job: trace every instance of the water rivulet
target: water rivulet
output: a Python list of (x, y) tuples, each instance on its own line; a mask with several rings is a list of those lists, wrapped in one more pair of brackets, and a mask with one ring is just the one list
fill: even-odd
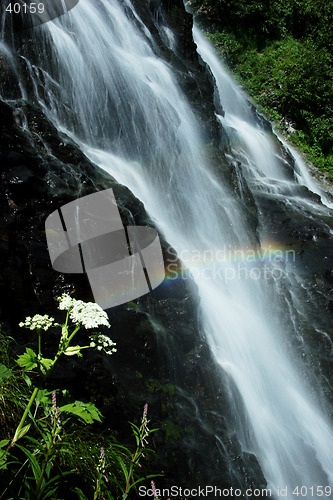
[[(333, 483), (333, 435), (329, 420), (329, 363), (332, 352), (329, 292), (332, 264), (332, 205), (327, 196), (303, 175), (304, 169), (276, 139), (269, 126), (242, 95), (197, 31), (195, 37), (200, 54), (210, 67), (216, 81), (215, 95), (216, 119), (207, 103), (208, 125), (202, 126), (202, 105), (183, 57), (182, 22), (168, 24), (168, 2), (149, 3), (152, 15), (144, 17), (140, 12), (145, 2), (82, 0), (68, 15), (40, 27), (21, 44), (19, 60), (13, 47), (18, 41), (6, 39), (1, 43), (1, 53), (8, 71), (17, 76), (18, 86), (14, 90), (4, 81), (2, 93), (9, 103), (30, 99), (61, 132), (71, 138), (89, 159), (131, 190), (144, 206), (156, 226), (190, 272), (198, 293), (198, 324), (225, 376), (224, 389), (228, 396), (228, 414), (234, 423), (241, 449), (256, 456), (272, 491), (287, 490), (288, 498), (293, 498), (292, 491), (303, 486), (302, 497), (312, 498), (318, 490)], [(226, 437), (215, 434), (222, 455), (228, 454)], [(18, 115), (22, 130), (29, 129), (23, 115)], [(210, 86), (214, 79), (205, 69)], [(167, 276), (171, 285), (173, 276)]]

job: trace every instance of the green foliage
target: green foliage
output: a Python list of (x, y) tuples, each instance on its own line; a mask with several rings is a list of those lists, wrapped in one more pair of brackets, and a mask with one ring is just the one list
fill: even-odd
[(12, 370), (11, 370), (4, 365), (0, 363), (0, 381), (6, 380), (6, 379), (10, 378), (13, 374)]
[(273, 0), (269, 2), (262, 0), (194, 0), (191, 4), (198, 13), (198, 20), (212, 32), (208, 35), (221, 55), (233, 69), (235, 74), (243, 85), (270, 119), (282, 125), (287, 121), (292, 124), (293, 130), (289, 139), (304, 152), (313, 163), (321, 169), (330, 172), (333, 179), (333, 116), (332, 112), (333, 98), (333, 71), (332, 67), (333, 41), (331, 30), (333, 19), (333, 3), (319, 0)]
[(101, 418), (102, 416), (100, 412), (93, 403), (89, 402), (90, 403), (84, 403), (81, 401), (75, 401), (75, 402), (60, 407), (59, 410), (60, 413), (64, 412), (65, 413), (77, 416), (80, 420), (87, 424), (91, 424), (95, 421), (101, 422)]
[[(105, 450), (96, 440), (91, 453), (92, 432), (85, 432), (86, 441), (78, 440), (78, 425), (84, 428), (102, 420), (102, 415), (93, 403), (80, 401), (68, 402), (69, 395), (67, 390), (55, 392), (47, 390), (43, 385), (61, 355), (80, 355), (83, 349), (95, 347), (99, 351), (106, 345), (106, 355), (115, 352), (112, 341), (104, 335), (95, 333), (90, 336), (91, 342), (89, 346), (70, 346), (71, 341), (80, 329), (79, 319), (82, 309), (89, 314), (81, 314), (87, 328), (98, 323), (109, 326), (105, 311), (99, 310), (96, 304), (91, 305), (63, 296), (60, 301), (61, 309), (67, 309), (67, 316), (64, 325), (55, 324), (53, 318), (37, 315), (28, 318), (19, 325), (37, 331), (36, 351), (29, 347), (14, 361), (10, 348), (10, 339), (0, 332), (0, 380), (1, 384), (0, 403), (0, 422), (6, 438), (0, 441), (0, 473), (4, 482), (4, 489), (0, 490), (0, 499), (15, 498), (29, 500), (36, 500), (68, 498), (64, 485), (69, 477), (72, 492), (79, 498), (96, 500), (102, 497), (108, 500), (131, 498), (130, 494), (139, 482), (151, 477), (138, 473), (139, 459), (144, 457), (143, 451), (149, 451), (146, 447), (146, 439), (153, 430), (147, 429), (147, 404), (145, 408), (140, 427), (131, 424), (136, 443), (136, 449), (134, 453), (128, 448), (111, 440), (99, 439), (108, 446)], [(43, 335), (51, 327), (61, 327), (61, 333), (58, 348), (53, 358), (45, 358), (42, 354)], [(89, 474), (81, 469), (78, 457), (89, 464)], [(71, 310), (79, 303), (79, 310), (71, 317)], [(80, 487), (75, 484), (77, 475), (82, 475)], [(75, 321), (74, 327), (70, 326), (69, 318)], [(18, 425), (15, 417), (22, 414)]]
[(128, 497), (131, 490), (135, 489), (137, 484), (148, 478), (156, 477), (156, 475), (148, 475), (145, 477), (136, 476), (137, 467), (141, 467), (140, 460), (145, 457), (145, 453), (152, 451), (146, 447), (148, 443), (147, 439), (151, 433), (155, 432), (158, 429), (149, 429), (147, 425), (151, 422), (147, 418), (148, 405), (146, 403), (144, 409), (140, 427), (139, 427), (133, 423), (130, 423), (136, 442), (136, 449), (133, 455), (127, 447), (115, 443), (112, 447), (118, 449), (123, 453), (116, 453), (115, 456), (118, 463), (121, 469), (126, 487), (124, 489), (116, 478), (110, 478), (122, 493), (122, 500), (126, 500)]
[(0, 441), (0, 468), (5, 469), (7, 469), (8, 462), (9, 456), (9, 452), (8, 454), (7, 448), (10, 442), (10, 440), (6, 439), (4, 439)]
[(243, 83), (255, 97), (261, 107), (268, 111), (273, 110), (279, 115), (291, 121), (294, 125), (295, 129), (303, 132), (303, 141), (311, 147), (316, 157), (332, 155), (333, 137), (333, 115), (329, 105), (333, 99), (333, 90), (332, 85), (333, 73), (328, 52), (323, 49), (316, 51), (310, 42), (303, 43), (291, 38), (287, 38), (267, 45), (261, 54), (254, 50), (244, 53), (240, 58), (236, 69)]
[(235, 34), (239, 40), (249, 42), (259, 49), (269, 41), (281, 39), (286, 35), (290, 35), (296, 39), (312, 38), (321, 47), (325, 46), (332, 53), (332, 44), (331, 29), (333, 17), (333, 7), (332, 2), (323, 2), (321, 0), (193, 0), (189, 3), (194, 10), (213, 23), (219, 31), (226, 29)]
[(19, 356), (17, 360), (17, 364), (22, 368), (26, 370), (32, 370), (38, 366), (38, 360), (37, 355), (32, 349), (28, 348), (26, 348), (26, 352), (22, 355)]
[(238, 42), (236, 35), (230, 32), (226, 31), (220, 32), (208, 33), (210, 39), (217, 49), (223, 59), (227, 61), (230, 66), (233, 67), (237, 64), (239, 57), (243, 50), (241, 43)]

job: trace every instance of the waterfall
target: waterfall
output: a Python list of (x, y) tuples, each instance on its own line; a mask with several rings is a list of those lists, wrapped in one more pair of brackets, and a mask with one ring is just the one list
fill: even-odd
[[(293, 263), (275, 257), (264, 244), (265, 229), (263, 220), (260, 243), (247, 224), (244, 205), (214, 171), (205, 152), (205, 143), (193, 112), (168, 65), (156, 55), (154, 39), (129, 1), (103, 0), (96, 2), (82, 0), (67, 15), (40, 27), (40, 54), (25, 62), (34, 85), (35, 98), (51, 121), (74, 140), (91, 160), (129, 188), (144, 204), (147, 211), (167, 241), (174, 247), (195, 281), (200, 299), (200, 323), (218, 363), (233, 380), (244, 404), (246, 419), (236, 414), (239, 424), (239, 438), (244, 450), (255, 453), (268, 481), (268, 485), (277, 495), (279, 488), (288, 488), (288, 498), (293, 498), (292, 492), (296, 486), (308, 488), (305, 497), (312, 498), (310, 487), (325, 486), (333, 483), (333, 434), (324, 411), (319, 408), (292, 350), (280, 320), (281, 310), (280, 281), (288, 282), (288, 271)], [(240, 186), (244, 178), (252, 192), (278, 199), (300, 211), (314, 211), (318, 216), (331, 214), (329, 207), (303, 194), (304, 176), (293, 178), (277, 144), (266, 130), (254, 118), (249, 105), (197, 31), (196, 40), (203, 59), (207, 61), (216, 79), (225, 116), (217, 115), (229, 137), (228, 160), (237, 168), (241, 165)], [(164, 31), (173, 50), (173, 35), (165, 25)]]
[[(332, 445), (332, 433), (327, 423), (318, 413), (307, 396), (307, 390), (294, 369), (286, 353), (281, 352), (281, 345), (274, 345), (273, 338), (282, 337), (279, 325), (269, 325), (269, 312), (256, 323), (252, 325), (252, 333), (243, 325), (239, 328), (243, 332), (239, 339), (237, 358), (234, 353), (224, 362), (236, 379), (247, 406), (258, 445), (261, 451), (257, 450), (267, 476), (275, 486), (288, 485), (289, 495), (295, 485), (318, 485), (325, 481), (324, 470), (332, 482), (332, 458), (329, 449)], [(208, 42), (200, 33), (198, 29), (194, 29), (195, 40), (200, 54), (209, 65), (216, 79), (218, 90), (226, 115), (218, 117), (228, 131), (233, 155), (240, 162), (253, 194), (264, 192), (274, 198), (278, 197), (287, 207), (291, 202), (295, 210), (309, 210), (316, 213), (330, 215), (326, 207), (332, 208), (332, 204), (324, 192), (310, 179), (299, 155), (295, 160), (299, 166), (294, 179), (290, 178), (284, 167), (285, 160), (279, 155), (276, 140), (254, 118), (252, 107), (214, 53)], [(307, 186), (320, 196), (324, 206), (308, 197), (299, 195), (298, 185)], [(250, 366), (249, 373), (244, 374), (243, 365), (239, 362), (245, 357), (245, 366)], [(220, 347), (222, 343), (219, 334), (214, 344)], [(247, 358), (250, 351), (254, 367)], [(221, 356), (227, 358), (223, 348)], [(265, 300), (260, 294), (260, 303)], [(243, 335), (248, 335), (248, 339), (244, 339)], [(273, 351), (275, 359), (271, 359)], [(256, 295), (259, 291), (252, 290)]]

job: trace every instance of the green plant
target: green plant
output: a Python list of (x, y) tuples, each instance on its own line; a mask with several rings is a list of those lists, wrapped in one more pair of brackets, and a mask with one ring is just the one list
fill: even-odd
[[(41, 385), (50, 374), (61, 355), (71, 356), (75, 355), (82, 356), (81, 351), (87, 348), (95, 348), (100, 351), (102, 350), (108, 354), (115, 352), (114, 344), (110, 338), (105, 335), (95, 333), (90, 335), (91, 344), (84, 346), (70, 344), (82, 326), (87, 329), (95, 328), (103, 325), (109, 327), (108, 316), (96, 303), (87, 303), (72, 298), (66, 294), (59, 298), (59, 309), (67, 311), (65, 323), (63, 324), (54, 323), (54, 319), (46, 315), (42, 316), (37, 314), (33, 317), (27, 317), (25, 321), (20, 323), (20, 327), (25, 327), (31, 330), (37, 331), (38, 341), (38, 353), (27, 347), (26, 352), (18, 357), (17, 364), (25, 371), (30, 371), (37, 368), (38, 379), (38, 383), (34, 388), (26, 408), (22, 416), (11, 443), (12, 447), (29, 429), (31, 424), (24, 425)], [(57, 351), (53, 358), (45, 358), (42, 354), (42, 333), (53, 327), (60, 327), (61, 333)], [(100, 419), (95, 407), (76, 402), (59, 410), (77, 415), (88, 423), (95, 419)], [(72, 326), (68, 323), (71, 319)]]
[[(147, 415), (148, 405), (145, 404), (140, 424), (140, 427), (130, 422), (133, 435), (135, 437), (136, 447), (134, 452), (126, 446), (114, 442), (109, 444), (105, 447), (101, 447), (97, 468), (97, 478), (93, 495), (93, 499), (96, 500), (101, 495), (109, 500), (117, 499), (125, 500), (130, 497), (132, 492), (136, 495), (136, 488), (137, 484), (143, 481), (160, 475), (161, 474), (147, 475), (142, 474), (142, 469), (141, 459), (145, 458), (147, 453), (152, 452), (147, 446), (147, 437), (158, 429), (148, 429), (149, 420), (147, 420)], [(78, 495), (81, 500), (88, 500), (88, 498), (80, 488), (76, 487), (74, 490)]]
[[(96, 500), (102, 496), (108, 500), (113, 500), (121, 495), (124, 500), (139, 482), (147, 478), (137, 473), (146, 438), (149, 434), (146, 405), (140, 428), (131, 423), (132, 430), (136, 438), (137, 448), (134, 454), (126, 447), (116, 442), (113, 437), (109, 438), (94, 435), (92, 431), (82, 432), (90, 424), (101, 421), (102, 415), (93, 403), (78, 401), (68, 402), (68, 391), (49, 391), (43, 385), (61, 356), (82, 356), (83, 349), (92, 348), (110, 355), (116, 352), (115, 345), (106, 335), (94, 331), (89, 333), (89, 345), (75, 345), (73, 340), (80, 328), (92, 329), (101, 326), (110, 327), (107, 315), (98, 305), (75, 300), (64, 294), (59, 300), (59, 309), (67, 312), (64, 324), (57, 324), (49, 315), (28, 317), (19, 325), (37, 333), (36, 343), (37, 349), (27, 347), (14, 363), (10, 354), (10, 339), (0, 332), (0, 362), (0, 377), (1, 389), (0, 398), (1, 420), (6, 423), (4, 427), (8, 437), (0, 442), (0, 475), (6, 478), (6, 486), (0, 494), (0, 498), (7, 499), (11, 498), (28, 500), (33, 499), (40, 500), (50, 498), (60, 500), (62, 494), (66, 499), (66, 493), (62, 488), (65, 481), (71, 479), (71, 490), (82, 499), (92, 498)], [(45, 333), (51, 328), (60, 329), (60, 338), (54, 356), (49, 358), (43, 355), (43, 342)], [(80, 471), (77, 456), (89, 461), (89, 473)], [(75, 485), (75, 477), (79, 473), (85, 478), (83, 490)], [(19, 424), (15, 424), (16, 416), (21, 408), (22, 414)], [(102, 448), (98, 441), (103, 443)]]
[[(55, 473), (53, 462), (57, 454), (66, 450), (66, 442), (61, 438), (62, 428), (65, 423), (60, 420), (60, 414), (56, 402), (56, 395), (54, 391), (52, 394), (52, 404), (51, 408), (45, 407), (46, 417), (33, 422), (37, 430), (38, 439), (31, 436), (26, 436), (27, 445), (16, 444), (16, 448), (22, 453), (23, 460), (15, 462), (20, 466), (9, 483), (7, 488), (2, 493), (1, 498), (14, 483), (20, 483), (18, 490), (18, 494), (24, 494), (25, 500), (34, 499), (42, 499), (51, 498), (55, 494), (67, 475), (71, 474), (73, 471), (59, 471)], [(25, 471), (21, 481), (20, 476), (22, 471)], [(47, 417), (47, 408), (50, 412)]]
[[(87, 424), (97, 421), (101, 421), (101, 414), (94, 404), (77, 401), (58, 407), (56, 403), (56, 393), (52, 391), (52, 402), (48, 391), (42, 388), (43, 384), (53, 370), (55, 364), (62, 354), (69, 356), (75, 355), (82, 356), (81, 351), (87, 348), (95, 348), (99, 350), (103, 350), (108, 354), (115, 352), (114, 344), (108, 336), (93, 332), (89, 337), (91, 343), (87, 346), (71, 345), (73, 339), (82, 326), (87, 329), (95, 328), (102, 325), (109, 327), (107, 314), (96, 304), (76, 300), (65, 294), (59, 299), (59, 309), (67, 311), (65, 323), (61, 324), (55, 323), (53, 317), (37, 315), (28, 318), (19, 325), (37, 333), (37, 352), (27, 347), (25, 353), (19, 356), (16, 361), (21, 370), (21, 374), (31, 392), (28, 402), (21, 405), (25, 408), (12, 438), (0, 441), (0, 469), (5, 470), (14, 464), (16, 468), (12, 478), (0, 497), (1, 499), (16, 482), (18, 495), (23, 491), (26, 498), (34, 498), (38, 499), (52, 497), (66, 475), (72, 471), (57, 474), (51, 473), (53, 465), (52, 461), (57, 453), (63, 452), (66, 447), (66, 442), (60, 437), (60, 431), (70, 418), (74, 416)], [(43, 334), (52, 327), (61, 328), (59, 343), (57, 350), (53, 358), (44, 357), (42, 353)], [(14, 376), (16, 370), (5, 365), (0, 364), (0, 377), (2, 382), (6, 382)], [(17, 444), (24, 435), (30, 446)], [(26, 436), (32, 425), (36, 436)], [(71, 416), (63, 421), (59, 417), (63, 414)], [(34, 374), (35, 382), (34, 388), (30, 377)], [(10, 362), (7, 354), (6, 361)]]
[(126, 447), (119, 444), (114, 444), (114, 447), (122, 450), (124, 457), (120, 454), (116, 454), (116, 458), (121, 468), (125, 482), (125, 488), (117, 481), (113, 479), (122, 492), (122, 500), (127, 500), (130, 491), (140, 482), (148, 478), (156, 477), (158, 475), (149, 475), (145, 477), (136, 477), (136, 469), (141, 466), (140, 459), (145, 457), (145, 453), (152, 450), (145, 447), (148, 443), (147, 439), (149, 435), (158, 429), (148, 429), (149, 420), (147, 420), (148, 404), (145, 404), (140, 427), (130, 422), (131, 428), (136, 441), (136, 448), (134, 454)]

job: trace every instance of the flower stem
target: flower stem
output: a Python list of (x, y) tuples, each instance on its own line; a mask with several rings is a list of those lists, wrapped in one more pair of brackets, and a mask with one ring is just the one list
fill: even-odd
[(132, 463), (130, 467), (130, 470), (128, 476), (127, 483), (126, 481), (125, 493), (128, 493), (130, 484), (131, 477), (132, 475), (133, 467), (136, 461), (139, 451), (139, 447), (137, 447), (136, 451), (132, 459)]
[(73, 332), (68, 339), (67, 345), (69, 345), (70, 342), (73, 338), (77, 332), (80, 328), (80, 326), (77, 326), (75, 330)]
[(94, 494), (93, 500), (97, 500), (100, 490), (101, 484), (101, 482), (103, 474), (99, 474), (98, 480), (97, 481), (96, 488)]
[(41, 356), (41, 332), (42, 331), (38, 330), (38, 356), (39, 360)]
[[(38, 482), (36, 490), (36, 499), (40, 498), (39, 497), (42, 480), (45, 472), (45, 470), (49, 460), (49, 456), (51, 452), (53, 445), (53, 440), (51, 437), (50, 443), (45, 456), (45, 460), (42, 467), (40, 476)], [(54, 434), (56, 426), (56, 421), (54, 420), (52, 435)]]

